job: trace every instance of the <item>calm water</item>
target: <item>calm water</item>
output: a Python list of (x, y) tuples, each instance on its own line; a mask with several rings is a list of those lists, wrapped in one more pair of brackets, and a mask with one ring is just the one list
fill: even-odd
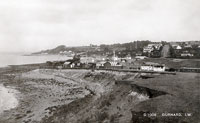
[(24, 64), (39, 63), (43, 63), (47, 61), (65, 60), (69, 59), (70, 57), (65, 56), (61, 55), (43, 55), (27, 56), (23, 56), (23, 54), (21, 53), (14, 53), (16, 54), (10, 53), (0, 53), (0, 67), (4, 67), (10, 65), (19, 65)]

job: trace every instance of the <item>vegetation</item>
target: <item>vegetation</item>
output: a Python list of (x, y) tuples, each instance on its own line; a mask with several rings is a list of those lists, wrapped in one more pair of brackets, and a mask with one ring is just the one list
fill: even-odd
[[(150, 57), (155, 58), (163, 57), (180, 58), (200, 58), (200, 42), (196, 41), (184, 42), (176, 42), (175, 41), (176, 45), (178, 45), (182, 47), (181, 49), (177, 49), (173, 47), (173, 44), (174, 42), (168, 42), (164, 41), (158, 42), (152, 42), (148, 40), (144, 40), (140, 41), (135, 41), (127, 43), (124, 43), (120, 44), (120, 43), (108, 45), (104, 44), (99, 45), (101, 46), (93, 45), (88, 46), (72, 47), (67, 47), (63, 45), (61, 45), (53, 49), (46, 50), (34, 53), (32, 54), (79, 54), (83, 56), (94, 56), (92, 55), (99, 56), (106, 56), (110, 57), (113, 56), (113, 52), (115, 51), (116, 56), (121, 57), (125, 57), (129, 55), (129, 56), (133, 57), (139, 54)], [(148, 53), (143, 53), (143, 48), (149, 44), (155, 44), (158, 43), (162, 44), (162, 45), (161, 49), (157, 50), (154, 49), (152, 52)], [(189, 53), (189, 55), (183, 56), (180, 54), (184, 54), (182, 53)], [(187, 45), (190, 46), (192, 47), (187, 47)], [(191, 53), (191, 57), (190, 55)]]

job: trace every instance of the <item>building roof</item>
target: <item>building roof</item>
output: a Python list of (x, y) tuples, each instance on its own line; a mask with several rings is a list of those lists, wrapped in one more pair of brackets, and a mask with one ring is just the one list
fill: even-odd
[(148, 57), (144, 56), (137, 56), (134, 58), (139, 59), (144, 59)]
[(164, 66), (166, 65), (162, 64), (151, 62), (145, 62), (144, 65), (149, 66)]
[(102, 62), (98, 62), (97, 61), (96, 66), (103, 66), (103, 64), (107, 62), (104, 61), (100, 61)]
[(66, 65), (72, 63), (70, 62), (66, 61), (68, 62), (63, 63)]
[(146, 62), (145, 65), (161, 65), (158, 63), (150, 62)]
[(110, 63), (112, 67), (113, 66), (121, 66), (123, 65), (118, 62), (114, 62), (110, 61), (112, 62), (104, 62), (106, 63)]

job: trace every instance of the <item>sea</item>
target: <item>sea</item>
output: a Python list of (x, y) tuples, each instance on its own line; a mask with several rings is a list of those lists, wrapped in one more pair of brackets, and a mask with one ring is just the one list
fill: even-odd
[(29, 53), (0, 53), (0, 67), (6, 67), (10, 65), (19, 65), (26, 64), (39, 63), (43, 63), (47, 61), (51, 61), (66, 60), (72, 58), (65, 55), (29, 55)]

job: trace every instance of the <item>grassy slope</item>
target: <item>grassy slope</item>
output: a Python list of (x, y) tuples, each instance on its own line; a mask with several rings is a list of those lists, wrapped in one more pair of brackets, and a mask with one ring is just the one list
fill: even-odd
[[(170, 95), (161, 96), (141, 103), (136, 106), (137, 108), (132, 109), (135, 111), (156, 112), (158, 113), (158, 114), (166, 112), (171, 113), (192, 113), (193, 117), (180, 117), (180, 119), (179, 120), (196, 123), (194, 122), (200, 122), (200, 117), (199, 119), (200, 113), (200, 74), (194, 73), (177, 73), (177, 75), (162, 75), (155, 78), (144, 80), (136, 80), (135, 84), (136, 83), (139, 85), (158, 90), (168, 92), (169, 94)], [(170, 120), (174, 121), (179, 119), (178, 118), (170, 117), (168, 117), (169, 122)], [(159, 117), (160, 120), (164, 122), (164, 117)]]
[(200, 60), (198, 59), (177, 59), (179, 60), (174, 59), (166, 58), (168, 59), (164, 58), (147, 58), (149, 59), (145, 59), (139, 62), (157, 62), (155, 63), (165, 64), (167, 67), (172, 68), (188, 67), (200, 68)]

